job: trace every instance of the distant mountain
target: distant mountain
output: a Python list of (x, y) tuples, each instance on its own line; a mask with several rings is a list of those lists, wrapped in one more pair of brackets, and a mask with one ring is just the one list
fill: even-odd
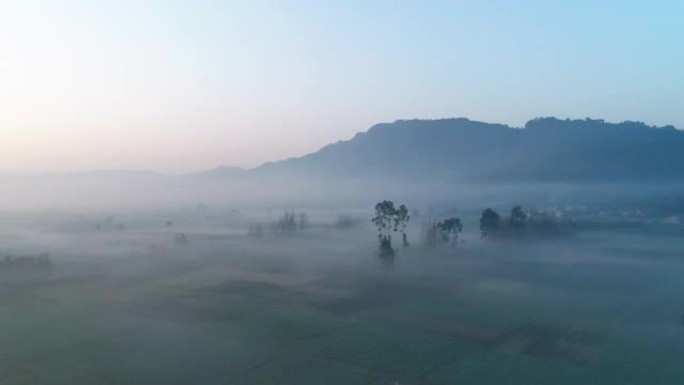
[[(331, 144), (316, 152), (304, 156), (266, 164), (251, 170), (221, 166), (208, 171), (182, 176), (170, 176), (147, 171), (110, 170), (63, 174), (21, 175), (0, 175), (0, 210), (76, 209), (103, 211), (125, 208), (141, 209), (179, 207), (194, 207), (199, 203), (220, 207), (226, 204), (272, 205), (279, 204), (291, 207), (309, 204), (364, 204), (388, 196), (404, 201), (449, 200), (456, 195), (471, 202), (498, 200), (506, 191), (520, 194), (518, 188), (531, 188), (523, 196), (533, 195), (539, 185), (532, 183), (522, 186), (518, 182), (553, 182), (543, 187), (544, 193), (565, 194), (563, 185), (549, 187), (554, 182), (567, 182), (587, 187), (586, 196), (596, 199), (598, 193), (609, 200), (622, 196), (641, 197), (656, 193), (660, 196), (679, 196), (684, 183), (684, 133), (671, 126), (653, 127), (638, 122), (610, 123), (599, 120), (560, 120), (553, 118), (534, 119), (521, 128), (460, 119), (414, 120), (374, 125), (367, 133), (359, 133), (352, 139)], [(478, 182), (511, 182), (514, 192), (503, 187), (484, 188)], [(636, 182), (630, 187), (600, 186), (597, 182)], [(454, 182), (475, 182), (468, 188)], [(648, 185), (640, 182), (667, 182)]]
[(213, 169), (207, 171), (191, 174), (189, 176), (201, 177), (214, 178), (219, 178), (234, 177), (243, 176), (247, 174), (247, 170), (238, 167), (220, 166)]
[(440, 120), (403, 120), (375, 125), (367, 133), (360, 133), (350, 140), (331, 144), (312, 154), (264, 165), (251, 172), (260, 175), (289, 175), (402, 179), (410, 181), (588, 182), (609, 181), (675, 181), (684, 179), (684, 133), (672, 126), (654, 127), (638, 122), (609, 123), (602, 120), (561, 120), (554, 118), (540, 118), (529, 121), (523, 129), (457, 118)]
[(402, 120), (374, 125), (366, 132), (357, 134), (351, 139), (330, 144), (311, 154), (270, 163), (251, 169), (224, 166), (179, 177), (170, 177), (150, 171), (122, 170), (102, 170), (76, 173), (29, 175), (0, 175), (1, 180), (85, 181), (132, 184), (172, 179), (200, 178), (210, 183), (225, 181), (297, 178), (301, 181), (308, 179), (318, 183), (326, 183), (326, 178), (346, 178), (417, 183), (426, 182), (643, 182), (684, 182), (684, 132), (672, 126), (657, 127), (638, 122), (611, 123), (593, 119), (576, 120), (549, 118), (535, 118), (521, 128), (475, 121), (463, 118), (436, 120)]

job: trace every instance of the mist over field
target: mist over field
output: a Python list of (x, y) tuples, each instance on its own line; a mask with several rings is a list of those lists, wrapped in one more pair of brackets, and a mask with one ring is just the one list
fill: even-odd
[[(557, 207), (550, 196), (547, 206), (533, 208), (575, 218), (578, 230), (571, 236), (531, 233), (525, 238), (481, 239), (478, 223), (481, 206), (457, 203), (415, 207), (407, 231), (410, 246), (403, 249), (395, 235), (395, 253), (390, 260), (379, 255), (376, 231), (371, 224), (372, 207), (344, 208), (296, 208), (294, 229), (282, 222), (284, 209), (198, 206), (164, 210), (113, 210), (109, 213), (53, 212), (4, 213), (0, 225), (3, 258), (1, 282), (2, 345), (15, 347), (2, 361), (2, 378), (9, 383), (196, 383), (243, 384), (298, 383), (303, 377), (329, 383), (451, 383), (455, 378), (490, 383), (553, 378), (555, 383), (619, 383), (625, 378), (662, 384), (681, 374), (682, 345), (676, 342), (682, 332), (682, 256), (684, 230), (678, 218), (646, 206), (593, 204)], [(426, 222), (453, 216), (461, 217), (464, 227), (456, 244), (430, 245), (422, 234)], [(494, 208), (502, 212), (506, 206), (501, 199)], [(306, 213), (303, 227), (299, 213)]]
[(551, 1), (251, 1), (0, 0), (0, 385), (457, 385), (675, 385), (684, 383), (684, 49), (684, 2), (669, 0), (643, 2)]

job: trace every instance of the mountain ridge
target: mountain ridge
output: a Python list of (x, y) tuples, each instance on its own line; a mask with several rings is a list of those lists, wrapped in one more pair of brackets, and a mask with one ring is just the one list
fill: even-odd
[(432, 181), (449, 182), (527, 182), (668, 181), (684, 180), (684, 155), (684, 132), (671, 125), (659, 127), (631, 121), (612, 123), (599, 119), (560, 119), (552, 117), (530, 119), (523, 127), (514, 127), (504, 124), (481, 122), (465, 118), (397, 120), (391, 123), (378, 123), (348, 139), (328, 144), (313, 152), (296, 157), (266, 163), (254, 168), (219, 166), (209, 170), (181, 175), (167, 175), (145, 170), (107, 170), (26, 175), (0, 174), (4, 177), (134, 178), (169, 177), (182, 178), (235, 179), (277, 176), (387, 179), (412, 182)]
[(482, 122), (461, 118), (430, 120), (401, 120), (373, 125), (367, 132), (356, 134), (352, 139), (327, 145), (315, 152), (299, 157), (262, 165), (252, 171), (262, 174), (288, 174), (342, 177), (367, 176), (411, 180), (539, 182), (574, 182), (660, 180), (684, 177), (684, 169), (676, 165), (684, 163), (684, 133), (670, 125), (662, 127), (649, 126), (641, 122), (610, 123), (601, 119), (563, 120), (551, 117), (531, 119), (523, 128)]

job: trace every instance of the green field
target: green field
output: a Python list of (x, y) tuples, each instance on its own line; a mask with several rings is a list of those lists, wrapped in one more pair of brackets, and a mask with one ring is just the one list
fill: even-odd
[[(189, 221), (174, 230), (154, 225), (155, 218), (130, 219), (126, 231), (95, 232), (83, 217), (56, 217), (43, 229), (27, 232), (33, 217), (18, 225), (3, 223), (0, 255), (50, 252), (54, 268), (49, 274), (21, 277), (4, 274), (0, 283), (0, 384), (525, 384), (684, 384), (684, 233), (656, 230), (647, 232), (626, 230), (581, 232), (576, 239), (533, 243), (503, 242), (487, 245), (472, 238), (457, 249), (429, 252), (416, 246), (400, 251), (391, 267), (376, 260), (374, 232), (366, 227), (341, 232), (319, 227), (291, 238), (252, 240), (233, 229)], [(182, 246), (169, 241), (182, 228), (191, 242)]]

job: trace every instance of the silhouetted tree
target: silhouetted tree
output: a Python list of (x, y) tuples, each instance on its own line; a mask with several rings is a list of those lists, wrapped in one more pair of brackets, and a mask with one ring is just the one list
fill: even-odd
[(484, 210), (480, 219), (480, 225), (481, 237), (484, 239), (490, 239), (495, 237), (498, 230), (500, 226), (500, 216), (497, 212), (490, 208)]
[(403, 246), (408, 248), (409, 244), (407, 240), (406, 230), (410, 217), (407, 207), (403, 203), (396, 211), (394, 214), (394, 231), (400, 230), (402, 234)]
[(270, 225), (270, 228), (273, 233), (288, 234), (292, 234), (297, 230), (298, 226), (295, 213), (293, 210), (292, 212), (286, 211), (278, 220)]
[(524, 213), (520, 205), (513, 207), (511, 211), (510, 222), (512, 225), (520, 227), (524, 227), (525, 223), (526, 218), (527, 220), (527, 214)]
[(463, 225), (460, 219), (456, 217), (452, 218), (449, 218), (438, 224), (438, 227), (440, 231), (440, 235), (441, 241), (448, 244), (453, 245), (457, 243), (459, 234), (463, 231)]
[(523, 212), (522, 208), (519, 205), (512, 208), (511, 213), (509, 220), (509, 224), (512, 235), (519, 237), (523, 237), (525, 232), (527, 216), (527, 214)]
[(396, 210), (393, 201), (384, 200), (384, 201), (377, 203), (375, 207), (375, 216), (372, 220), (372, 223), (378, 228), (378, 237), (380, 244), (380, 250), (381, 256), (391, 256), (395, 254), (391, 243), (391, 232), (396, 230), (396, 226), (394, 221)]

